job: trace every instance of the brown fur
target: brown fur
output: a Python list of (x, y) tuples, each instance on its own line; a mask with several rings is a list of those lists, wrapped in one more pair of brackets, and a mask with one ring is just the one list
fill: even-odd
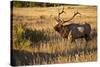
[[(73, 40), (80, 38), (85, 38), (87, 42), (89, 40), (90, 36), (91, 28), (90, 24), (86, 23), (85, 24), (81, 24), (71, 23), (72, 24), (64, 25), (58, 24), (54, 27), (55, 31), (56, 31), (64, 38), (68, 38), (69, 32), (71, 32), (72, 41)], [(82, 33), (79, 29), (78, 31), (78, 27), (83, 28), (85, 28), (81, 31), (83, 31)]]
[[(54, 19), (59, 23), (54, 27), (55, 31), (56, 31), (64, 38), (70, 39), (68, 38), (71, 37), (72, 41), (79, 38), (85, 38), (87, 42), (88, 39), (89, 41), (90, 36), (91, 28), (90, 24), (86, 23), (82, 24), (75, 23), (71, 23), (66, 25), (62, 25), (67, 22), (68, 22), (74, 18), (75, 16), (79, 14), (80, 16), (82, 15), (78, 12), (74, 13), (74, 14), (70, 19), (66, 20), (62, 20), (60, 17), (61, 14), (64, 13), (64, 6), (62, 10), (59, 14), (58, 12), (58, 17)], [(70, 36), (69, 37), (69, 35), (70, 35)]]

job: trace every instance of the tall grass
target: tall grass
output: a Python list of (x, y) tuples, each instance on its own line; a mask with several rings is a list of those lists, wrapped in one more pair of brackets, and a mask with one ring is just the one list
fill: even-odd
[[(96, 38), (93, 38), (91, 41), (87, 42), (83, 39), (79, 39), (72, 43), (68, 42), (67, 39), (64, 39), (58, 34), (53, 30), (52, 31), (42, 30), (37, 30), (35, 29), (33, 30), (29, 28), (30, 29), (23, 29), (23, 25), (19, 23), (17, 24), (15, 24), (13, 28), (13, 52), (14, 52), (12, 56), (13, 58), (14, 56), (15, 60), (12, 60), (16, 62), (12, 64), (19, 65), (25, 65), (29, 64), (27, 65), (36, 64), (44, 64), (59, 63), (63, 63), (76, 62), (91, 61), (95, 61), (97, 57), (96, 54), (97, 53)], [(30, 56), (32, 60), (30, 60), (30, 61), (29, 60)], [(28, 59), (23, 58), (21, 57), (25, 57)], [(27, 62), (25, 62), (22, 61), (26, 61)], [(29, 61), (28, 63), (27, 61), (28, 61)], [(23, 63), (25, 64), (22, 64)]]
[[(79, 62), (92, 61), (96, 61), (97, 59), (97, 31), (95, 30), (92, 30), (92, 39), (90, 41), (86, 42), (84, 38), (82, 39), (78, 39), (74, 42), (70, 42), (66, 39), (62, 38), (53, 28), (55, 22), (53, 18), (51, 18), (46, 15), (45, 14), (45, 18), (43, 18), (44, 22), (37, 21), (42, 19), (37, 17), (28, 17), (22, 16), (21, 19), (23, 20), (18, 19), (19, 17), (14, 15), (13, 24), (12, 28), (13, 27), (12, 31), (13, 31), (12, 35), (13, 39), (12, 38), (13, 42), (12, 47), (13, 48), (12, 53), (12, 61), (15, 61), (11, 63), (13, 64), (11, 65), (22, 65), (43, 64), (62, 63)], [(95, 23), (94, 21), (93, 25)], [(96, 27), (94, 28), (96, 29)], [(33, 20), (30, 20), (31, 19)], [(28, 21), (30, 22), (27, 22)]]

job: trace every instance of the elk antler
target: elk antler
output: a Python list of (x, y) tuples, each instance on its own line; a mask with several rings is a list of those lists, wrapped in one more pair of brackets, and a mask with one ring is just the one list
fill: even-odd
[(61, 23), (62, 23), (62, 19), (60, 17), (61, 14), (65, 13), (64, 8), (65, 7), (63, 7), (61, 12), (58, 13), (58, 17), (54, 19), (58, 22)]
[(81, 15), (77, 10), (76, 14), (75, 12), (74, 15), (69, 19), (65, 21), (63, 21), (63, 23), (67, 22), (71, 20), (78, 14), (81, 16)]

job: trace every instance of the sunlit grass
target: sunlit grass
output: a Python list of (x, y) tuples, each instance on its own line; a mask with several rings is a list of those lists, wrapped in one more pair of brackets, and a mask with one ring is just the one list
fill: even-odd
[[(44, 18), (40, 18), (40, 17), (42, 14), (42, 12), (38, 11), (37, 10), (37, 15), (32, 13), (36, 12), (33, 10), (39, 9), (37, 8), (30, 8), (34, 11), (32, 12), (28, 7), (29, 14), (25, 13), (24, 14), (26, 14), (21, 16), (22, 17), (17, 16), (17, 14), (18, 12), (20, 16), (23, 12), (24, 9), (26, 13), (27, 11), (27, 8), (23, 9), (25, 8), (21, 9), (19, 7), (17, 12), (17, 9), (17, 8), (16, 8), (13, 13), (16, 14), (16, 17), (14, 14), (13, 19), (13, 30), (12, 28), (13, 33), (12, 34), (13, 39), (12, 43), (13, 42), (12, 46), (13, 49), (13, 53), (12, 57), (15, 58), (11, 60), (16, 61), (12, 64), (17, 65), (24, 65), (39, 64), (43, 64), (62, 63), (79, 62), (96, 61), (97, 59), (97, 32), (96, 30), (91, 34), (94, 34), (90, 36), (94, 36), (91, 38), (93, 39), (88, 42), (87, 42), (83, 39), (79, 39), (72, 43), (70, 43), (67, 39), (63, 39), (53, 28), (55, 24), (55, 21), (53, 17), (48, 16), (48, 15), (53, 12), (47, 13), (49, 12), (49, 8), (41, 9), (45, 11), (45, 13), (43, 13)], [(84, 21), (90, 22), (88, 23), (91, 24), (92, 28), (92, 29), (97, 29), (96, 26), (96, 20), (95, 22), (96, 17), (93, 18), (94, 15), (95, 17), (96, 11), (96, 9), (94, 8), (92, 9), (95, 10), (95, 11), (90, 11), (90, 13), (94, 12), (92, 13), (94, 14), (88, 14), (85, 10), (85, 8), (79, 10), (84, 14), (82, 15), (86, 17), (81, 18), (82, 23)], [(55, 10), (56, 10), (54, 7), (53, 15), (57, 14)], [(69, 9), (69, 14), (72, 15), (70, 11), (73, 9)], [(89, 15), (90, 18), (89, 19), (85, 19), (88, 18), (85, 16)], [(78, 20), (75, 19), (74, 21), (78, 21), (81, 19), (77, 18)], [(67, 11), (68, 7), (67, 9), (66, 7), (66, 13)], [(91, 23), (91, 20), (95, 20), (93, 21)], [(66, 16), (64, 15), (64, 17), (68, 17)], [(53, 11), (53, 6), (52, 9)], [(87, 10), (89, 10), (88, 8)], [(92, 17), (90, 16), (92, 15)], [(27, 15), (29, 16), (26, 16)], [(21, 19), (18, 19), (19, 18)]]

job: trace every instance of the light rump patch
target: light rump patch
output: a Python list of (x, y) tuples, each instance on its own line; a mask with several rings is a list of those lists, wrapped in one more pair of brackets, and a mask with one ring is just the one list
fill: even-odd
[(82, 32), (80, 33), (84, 32), (85, 28), (84, 30), (84, 27), (77, 27), (78, 31)]

